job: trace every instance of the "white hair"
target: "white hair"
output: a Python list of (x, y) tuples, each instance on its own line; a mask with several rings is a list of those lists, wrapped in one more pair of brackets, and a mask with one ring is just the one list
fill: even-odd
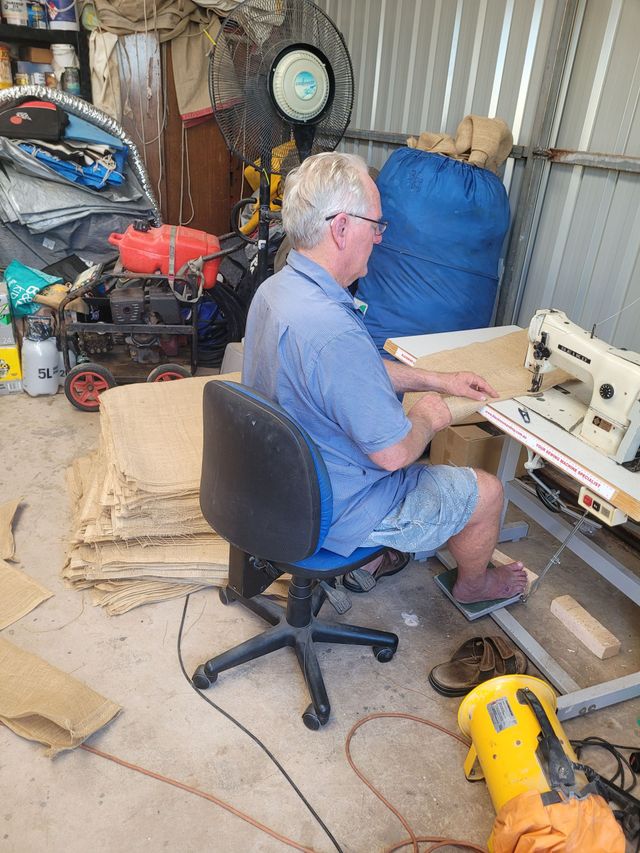
[(367, 185), (368, 169), (364, 160), (357, 155), (332, 152), (325, 152), (308, 157), (301, 165), (290, 172), (286, 177), (282, 207), (283, 227), (294, 248), (312, 249), (320, 243), (330, 225), (325, 217), (342, 212), (365, 215), (371, 202), (371, 196)]

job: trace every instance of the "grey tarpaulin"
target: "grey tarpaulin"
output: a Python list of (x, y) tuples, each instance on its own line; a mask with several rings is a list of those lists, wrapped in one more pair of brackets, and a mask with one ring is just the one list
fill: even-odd
[(117, 251), (107, 242), (111, 232), (123, 232), (134, 219), (150, 219), (160, 225), (161, 220), (145, 168), (134, 143), (116, 121), (83, 100), (45, 87), (17, 87), (0, 92), (0, 109), (26, 97), (49, 101), (118, 138), (129, 148), (128, 163), (124, 171), (126, 180), (122, 185), (105, 187), (100, 191), (70, 182), (24, 152), (15, 140), (0, 137), (0, 224), (0, 265), (5, 265), (14, 258), (26, 264), (40, 268), (75, 253), (91, 264), (112, 260)]

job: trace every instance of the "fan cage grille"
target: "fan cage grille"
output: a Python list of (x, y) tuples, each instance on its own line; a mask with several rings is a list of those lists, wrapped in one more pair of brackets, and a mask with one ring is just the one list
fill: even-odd
[(223, 22), (210, 58), (209, 73), (209, 88), (216, 119), (228, 148), (248, 164), (270, 160), (272, 150), (291, 142), (291, 155), (273, 160), (270, 171), (277, 174), (285, 174), (300, 162), (293, 142), (295, 121), (284, 119), (273, 103), (269, 90), (271, 69), (276, 58), (286, 49), (293, 46), (306, 47), (325, 56), (332, 72), (334, 85), (329, 103), (313, 126), (315, 133), (309, 154), (334, 150), (347, 129), (352, 111), (354, 85), (352, 64), (343, 37), (329, 17), (310, 0), (247, 0), (232, 11)]

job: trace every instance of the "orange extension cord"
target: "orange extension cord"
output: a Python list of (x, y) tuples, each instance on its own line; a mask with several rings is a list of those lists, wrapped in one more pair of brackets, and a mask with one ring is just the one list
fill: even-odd
[[(415, 853), (419, 853), (419, 843), (431, 843), (424, 853), (428, 853), (447, 846), (452, 846), (481, 853), (487, 853), (485, 848), (463, 840), (433, 836), (417, 836), (407, 820), (375, 787), (370, 781), (357, 767), (352, 757), (350, 749), (352, 738), (360, 727), (373, 720), (383, 718), (406, 719), (429, 726), (457, 740), (465, 746), (469, 745), (467, 741), (457, 734), (427, 719), (406, 713), (394, 712), (381, 712), (368, 715), (354, 724), (348, 734), (345, 744), (345, 751), (349, 764), (360, 779), (398, 819), (410, 836), (386, 849), (383, 853), (392, 853), (410, 845)], [(213, 803), (286, 845), (304, 853), (316, 853), (314, 849), (299, 843), (276, 831), (215, 796), (186, 784), (126, 761), (118, 757), (82, 743), (79, 747), (88, 752), (116, 763), (126, 768), (140, 773), (205, 799)]]

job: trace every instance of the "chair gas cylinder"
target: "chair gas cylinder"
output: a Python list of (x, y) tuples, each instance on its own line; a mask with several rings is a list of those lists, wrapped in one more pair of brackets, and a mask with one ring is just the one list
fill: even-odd
[(32, 316), (27, 318), (27, 333), (22, 345), (23, 388), (30, 396), (51, 395), (57, 392), (59, 385), (59, 358), (56, 339), (53, 335), (52, 318)]

